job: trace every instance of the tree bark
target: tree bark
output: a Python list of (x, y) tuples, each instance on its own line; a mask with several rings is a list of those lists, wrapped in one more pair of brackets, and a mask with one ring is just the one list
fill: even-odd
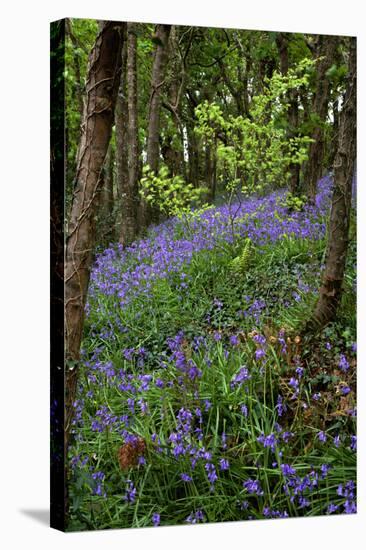
[(184, 142), (183, 126), (181, 118), (181, 100), (184, 94), (186, 77), (185, 70), (185, 63), (184, 59), (180, 58), (178, 41), (179, 41), (178, 31), (176, 26), (172, 26), (169, 38), (169, 57), (170, 77), (168, 87), (167, 101), (162, 104), (172, 116), (172, 121), (174, 125), (176, 134), (179, 136), (179, 146), (172, 141), (172, 136), (166, 135), (164, 140), (160, 140), (162, 156), (170, 171), (171, 175), (178, 175), (183, 174), (185, 179)]
[(123, 73), (118, 101), (116, 127), (120, 152), (120, 168), (119, 187), (120, 191), (122, 216), (119, 241), (125, 246), (129, 245), (136, 237), (138, 228), (137, 220), (138, 204), (138, 168), (139, 156), (138, 133), (137, 86), (137, 40), (136, 31), (133, 23), (127, 23), (127, 42), (122, 61)]
[(76, 186), (72, 205), (69, 232), (66, 243), (65, 258), (65, 350), (66, 365), (65, 432), (65, 452), (67, 452), (73, 415), (73, 404), (75, 400), (84, 317), (84, 313), (95, 241), (95, 219), (97, 208), (97, 201), (101, 183), (101, 176), (110, 139), (114, 115), (114, 110), (120, 76), (121, 52), (125, 23), (103, 22), (90, 56), (86, 84), (86, 100), (84, 106), (81, 135), (77, 157)]
[(332, 129), (332, 133), (330, 149), (330, 164), (334, 166), (335, 159), (337, 152), (338, 141), (339, 133), (339, 99), (337, 93), (333, 99), (332, 104), (333, 124)]
[(132, 198), (132, 203), (134, 219), (134, 232), (131, 236), (133, 240), (138, 232), (137, 221), (137, 213), (139, 202), (138, 188), (139, 170), (139, 146), (138, 123), (138, 93), (137, 70), (137, 40), (136, 29), (132, 23), (128, 23), (128, 53), (127, 57), (128, 101), (128, 112), (129, 128), (128, 135), (129, 157), (129, 186)]
[(188, 181), (196, 187), (198, 187), (200, 178), (199, 154), (198, 141), (193, 129), (191, 125), (187, 125), (188, 156)]
[(105, 209), (107, 216), (111, 216), (113, 212), (114, 204), (114, 195), (113, 191), (114, 181), (114, 170), (115, 152), (113, 148), (111, 142), (108, 149), (104, 166), (105, 167), (103, 196), (103, 205)]
[(307, 328), (321, 328), (336, 318), (337, 309), (341, 299), (348, 244), (353, 179), (354, 175), (356, 155), (356, 38), (351, 38), (349, 62), (349, 81), (344, 104), (340, 117), (338, 148), (334, 166), (334, 186), (330, 218), (329, 231), (325, 269), (319, 297), (313, 316), (309, 323)]
[(206, 144), (205, 149), (205, 183), (208, 189), (207, 196), (207, 201), (212, 204), (214, 203), (216, 196), (216, 173), (217, 165), (216, 156), (216, 152), (217, 144), (216, 146), (216, 139), (212, 146), (210, 144)]
[[(298, 95), (296, 90), (289, 90), (287, 96), (289, 106), (287, 114), (288, 124), (287, 139), (289, 140), (297, 136), (299, 119), (298, 112)], [(280, 57), (280, 67), (282, 75), (286, 76), (288, 72), (290, 64), (289, 59), (289, 36), (285, 33), (278, 33), (276, 37), (276, 41)], [(296, 163), (290, 163), (289, 167), (290, 173), (290, 179), (289, 184), (290, 192), (294, 195), (299, 195), (300, 191), (300, 166)]]
[(115, 152), (112, 146), (112, 141), (110, 141), (101, 176), (101, 188), (96, 228), (96, 244), (106, 247), (115, 238), (114, 201), (114, 195), (113, 191), (114, 183), (114, 168)]
[(312, 112), (316, 117), (316, 124), (311, 136), (313, 140), (309, 147), (309, 158), (305, 172), (305, 183), (307, 186), (309, 202), (314, 202), (317, 188), (317, 182), (322, 175), (324, 151), (324, 132), (323, 125), (327, 117), (330, 92), (330, 82), (326, 75), (326, 73), (331, 66), (335, 55), (338, 40), (336, 36), (319, 36), (318, 41), (316, 55), (321, 58), (318, 62), (315, 90), (312, 105)]
[(125, 237), (126, 231), (125, 227), (127, 222), (129, 209), (127, 204), (128, 192), (128, 181), (129, 177), (128, 166), (128, 112), (127, 89), (127, 42), (125, 41), (123, 45), (121, 57), (121, 76), (117, 99), (116, 101), (115, 118), (116, 144), (117, 185), (120, 208), (119, 217), (119, 239), (122, 244)]
[[(160, 120), (161, 98), (161, 90), (164, 83), (164, 79), (168, 56), (168, 43), (171, 25), (157, 25), (155, 36), (156, 47), (154, 57), (152, 73), (150, 102), (149, 105), (149, 117), (147, 147), (147, 163), (156, 174), (159, 167), (159, 142)], [(146, 224), (153, 223), (158, 223), (159, 219), (159, 213), (157, 209), (149, 206), (147, 209), (147, 215)]]

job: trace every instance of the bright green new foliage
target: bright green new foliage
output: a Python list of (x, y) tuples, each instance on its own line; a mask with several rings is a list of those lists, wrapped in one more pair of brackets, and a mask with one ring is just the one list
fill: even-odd
[(168, 216), (176, 216), (180, 217), (190, 212), (192, 205), (199, 202), (206, 189), (201, 187), (196, 189), (192, 184), (187, 184), (181, 176), (170, 176), (168, 167), (163, 164), (156, 175), (147, 164), (143, 170), (144, 176), (140, 182), (140, 193), (148, 203), (159, 208), (161, 212)]
[(294, 164), (302, 164), (307, 158), (308, 145), (312, 139), (307, 135), (299, 135), (291, 138), (287, 137), (286, 113), (289, 108), (288, 95), (289, 90), (298, 90), (309, 85), (309, 71), (313, 62), (305, 58), (295, 69), (290, 69), (285, 77), (276, 71), (271, 79), (267, 79), (267, 86), (262, 94), (254, 96), (251, 103), (249, 117), (229, 115), (225, 118), (221, 109), (217, 104), (204, 101), (196, 109), (197, 124), (195, 130), (198, 136), (205, 140), (206, 146), (216, 145), (219, 175), (220, 181), (229, 182), (230, 187), (240, 185), (242, 193), (261, 192), (269, 186), (282, 186), (290, 177), (289, 167)]

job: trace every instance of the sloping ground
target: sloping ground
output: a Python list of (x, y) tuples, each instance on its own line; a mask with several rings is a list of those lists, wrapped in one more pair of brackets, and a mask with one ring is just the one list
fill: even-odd
[[(150, 230), (149, 236), (127, 248), (111, 247), (98, 256), (92, 275), (78, 398), (75, 404), (75, 442), (70, 454), (73, 472), (70, 487), (72, 515), (71, 529), (146, 526), (356, 512), (355, 309), (354, 269), (355, 247), (351, 245), (346, 277), (345, 296), (338, 321), (310, 344), (303, 343), (293, 330), (297, 324), (311, 310), (316, 296), (324, 253), (325, 222), (330, 200), (330, 177), (320, 181), (316, 205), (301, 212), (287, 212), (282, 191), (234, 205), (212, 209), (186, 223), (174, 219)], [(232, 271), (232, 259), (241, 255), (246, 238), (251, 239), (250, 251), (238, 272)]]
[[(97, 257), (91, 277), (90, 293), (92, 297), (99, 293), (118, 296), (122, 306), (138, 292), (149, 292), (153, 280), (163, 278), (172, 272), (181, 270), (183, 265), (189, 263), (194, 253), (203, 250), (210, 250), (223, 243), (233, 243), (232, 219), (236, 238), (249, 237), (256, 245), (279, 240), (284, 234), (295, 237), (318, 239), (324, 235), (325, 225), (322, 217), (329, 207), (331, 180), (328, 176), (320, 181), (315, 207), (306, 207), (303, 212), (294, 212), (289, 216), (283, 200), (284, 191), (275, 192), (268, 196), (244, 201), (240, 204), (227, 205), (207, 211), (185, 228), (178, 219), (173, 219), (151, 230), (149, 238), (140, 240), (123, 251), (122, 246), (109, 248)], [(186, 238), (178, 237), (184, 231)]]

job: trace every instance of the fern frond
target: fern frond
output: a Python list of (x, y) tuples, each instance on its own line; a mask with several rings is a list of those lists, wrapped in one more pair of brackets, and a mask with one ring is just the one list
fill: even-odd
[(253, 248), (251, 239), (246, 237), (245, 243), (240, 255), (234, 258), (230, 263), (230, 269), (233, 273), (237, 274), (244, 275), (249, 265), (251, 259), (252, 249)]

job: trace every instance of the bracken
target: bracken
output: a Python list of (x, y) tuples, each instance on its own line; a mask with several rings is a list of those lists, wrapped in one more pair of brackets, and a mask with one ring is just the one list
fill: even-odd
[(142, 438), (138, 437), (135, 442), (129, 442), (120, 447), (118, 451), (118, 459), (121, 470), (126, 470), (137, 465), (139, 457), (143, 456), (146, 451), (146, 443)]

